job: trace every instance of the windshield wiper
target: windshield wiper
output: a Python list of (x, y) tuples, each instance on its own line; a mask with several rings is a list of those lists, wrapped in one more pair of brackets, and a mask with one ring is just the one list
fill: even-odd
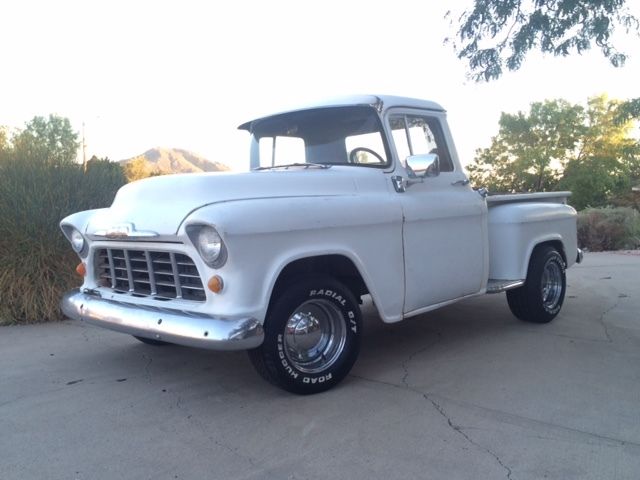
[(289, 164), (278, 165), (270, 166), (258, 167), (251, 169), (255, 171), (259, 170), (282, 169), (288, 169), (292, 167), (302, 167), (306, 169), (310, 168), (329, 169), (331, 165), (316, 163), (293, 163)]

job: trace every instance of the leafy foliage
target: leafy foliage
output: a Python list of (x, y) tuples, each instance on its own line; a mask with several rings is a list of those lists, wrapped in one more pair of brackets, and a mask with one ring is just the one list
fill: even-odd
[[(83, 192), (84, 198), (80, 199), (83, 205), (94, 205), (95, 201), (93, 198), (94, 193), (98, 191), (98, 206), (109, 206), (118, 188), (128, 182), (121, 164), (112, 161), (107, 158), (98, 158), (94, 155), (87, 163), (86, 175), (83, 178)], [(89, 208), (98, 208), (92, 206)]]
[(499, 132), (488, 148), (478, 150), (475, 160), (468, 168), (471, 180), (475, 185), (488, 187), (492, 192), (531, 192), (558, 189), (565, 189), (574, 191), (570, 201), (578, 210), (590, 206), (603, 206), (613, 202), (616, 196), (629, 192), (632, 184), (640, 179), (640, 144), (632, 135), (633, 122), (629, 120), (623, 122), (619, 121), (622, 102), (608, 99), (602, 95), (588, 99), (587, 108), (559, 100), (532, 103), (529, 112), (513, 114), (503, 113), (499, 123)]
[(8, 136), (6, 128), (0, 126), (0, 155), (1, 155), (8, 150), (9, 144), (8, 140)]
[(592, 48), (593, 44), (600, 49), (603, 55), (616, 67), (625, 64), (626, 54), (617, 50), (612, 42), (612, 35), (618, 26), (627, 31), (638, 32), (639, 22), (629, 11), (625, 0), (475, 0), (472, 8), (462, 14), (458, 20), (456, 39), (454, 43), (458, 57), (468, 61), (471, 75), (475, 80), (490, 80), (500, 77), (505, 69), (513, 71), (519, 69), (528, 53), (535, 49), (558, 56), (566, 56), (573, 53), (581, 53)]
[(616, 118), (616, 122), (620, 123), (624, 123), (634, 118), (640, 118), (640, 98), (635, 98), (623, 103), (618, 110), (618, 114)]
[(583, 109), (579, 106), (572, 105), (562, 99), (533, 103), (529, 113), (519, 112), (515, 114), (502, 113), (499, 123), (499, 132), (487, 149), (478, 150), (475, 162), (468, 167), (472, 181), (479, 185), (487, 186), (491, 191), (508, 192), (533, 192), (553, 189), (557, 184), (569, 153), (574, 149), (584, 131), (582, 120)]
[(79, 283), (74, 268), (78, 260), (57, 225), (62, 218), (76, 211), (108, 206), (118, 188), (126, 182), (119, 165), (103, 160), (88, 161), (86, 174), (80, 165), (73, 162), (76, 154), (77, 142), (67, 119), (51, 117), (42, 124), (37, 116), (23, 132), (19, 132), (5, 145), (4, 154), (0, 156), (0, 274), (0, 323), (25, 323), (60, 319), (59, 302), (63, 293)]
[(617, 196), (623, 195), (631, 190), (632, 184), (640, 178), (640, 145), (637, 140), (631, 136), (633, 124), (631, 121), (619, 122), (619, 109), (627, 104), (623, 102), (607, 100), (604, 96), (590, 98), (585, 115), (586, 133), (581, 139), (578, 150), (570, 159), (558, 188), (573, 191), (571, 203), (580, 209), (590, 206), (604, 206), (613, 202)]
[(131, 182), (149, 177), (171, 173), (169, 172), (164, 172), (156, 165), (150, 164), (143, 156), (132, 160), (126, 163), (123, 168), (127, 181)]
[(24, 130), (16, 134), (12, 140), (13, 148), (17, 157), (26, 158), (43, 165), (60, 165), (72, 163), (75, 159), (78, 147), (78, 133), (74, 132), (68, 119), (50, 114), (48, 118), (36, 116), (27, 124)]

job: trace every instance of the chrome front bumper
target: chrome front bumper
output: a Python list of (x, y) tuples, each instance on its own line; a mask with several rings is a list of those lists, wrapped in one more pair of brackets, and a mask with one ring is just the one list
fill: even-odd
[(100, 297), (98, 293), (82, 292), (77, 289), (66, 293), (61, 302), (61, 309), (66, 316), (109, 329), (129, 334), (186, 346), (216, 350), (239, 350), (255, 348), (262, 344), (264, 337), (262, 325), (254, 318), (246, 318), (232, 319), (213, 317), (206, 314), (143, 306), (109, 300)]

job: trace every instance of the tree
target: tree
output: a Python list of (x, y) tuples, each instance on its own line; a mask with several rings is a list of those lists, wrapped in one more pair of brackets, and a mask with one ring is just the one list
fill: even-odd
[[(93, 180), (111, 185), (117, 185), (119, 187), (127, 183), (124, 169), (120, 163), (111, 161), (108, 157), (100, 158), (94, 155), (87, 161), (87, 164), (85, 174), (85, 182)], [(87, 190), (94, 190), (92, 187)]]
[(490, 191), (501, 192), (529, 192), (549, 190), (556, 186), (571, 151), (575, 149), (584, 129), (583, 123), (584, 109), (580, 106), (570, 104), (562, 99), (533, 103), (528, 113), (519, 112), (515, 114), (502, 113), (499, 123), (499, 134), (493, 138), (489, 148), (477, 150), (475, 161), (468, 168), (472, 182), (479, 186), (486, 186)]
[(617, 27), (621, 27), (627, 32), (639, 30), (639, 20), (630, 13), (625, 0), (475, 0), (472, 8), (464, 12), (458, 19), (456, 39), (452, 42), (459, 58), (468, 60), (471, 76), (477, 80), (492, 80), (501, 76), (505, 68), (511, 71), (518, 70), (527, 54), (535, 49), (558, 56), (564, 56), (589, 50), (595, 44), (606, 58), (616, 67), (623, 65), (626, 59), (626, 54), (617, 50), (612, 42), (612, 36)]
[(163, 172), (159, 167), (149, 162), (142, 156), (126, 162), (123, 167), (124, 173), (128, 181), (131, 182), (149, 177), (166, 174), (168, 172)]
[(589, 98), (586, 108), (559, 100), (532, 103), (529, 113), (519, 112), (515, 115), (503, 113), (500, 120), (499, 132), (488, 148), (478, 150), (473, 164), (468, 167), (471, 180), (476, 186), (485, 186), (495, 192), (529, 192), (556, 189), (566, 189), (574, 192), (570, 202), (579, 209), (588, 206), (603, 206), (630, 190), (632, 182), (640, 178), (640, 143), (632, 136), (633, 120), (619, 121), (619, 109), (625, 102), (610, 99), (603, 95)]
[(51, 114), (48, 118), (37, 116), (27, 123), (25, 129), (14, 135), (12, 139), (13, 148), (16, 158), (28, 158), (41, 164), (54, 165), (70, 164), (74, 162), (79, 145), (77, 132), (73, 130), (69, 119)]
[(631, 119), (636, 118), (640, 118), (640, 98), (635, 98), (622, 103), (618, 109), (616, 120), (617, 123), (624, 123)]
[(585, 117), (586, 133), (581, 139), (578, 150), (569, 160), (558, 188), (572, 191), (571, 204), (580, 209), (590, 206), (604, 206), (629, 192), (633, 184), (640, 176), (640, 143), (632, 136), (634, 124), (631, 120), (620, 121), (619, 109), (628, 103), (609, 99), (603, 94), (589, 99)]
[(6, 127), (0, 126), (0, 162), (4, 160), (8, 155), (10, 151), (10, 145)]
[(5, 127), (0, 126), (0, 151), (3, 151), (8, 148), (8, 138), (7, 131)]

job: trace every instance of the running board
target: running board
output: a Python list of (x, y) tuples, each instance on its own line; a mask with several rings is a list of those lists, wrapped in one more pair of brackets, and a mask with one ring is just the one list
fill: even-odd
[(525, 284), (525, 280), (507, 280), (493, 279), (489, 279), (487, 284), (486, 293), (492, 294), (495, 293), (500, 293), (504, 291), (520, 287)]

